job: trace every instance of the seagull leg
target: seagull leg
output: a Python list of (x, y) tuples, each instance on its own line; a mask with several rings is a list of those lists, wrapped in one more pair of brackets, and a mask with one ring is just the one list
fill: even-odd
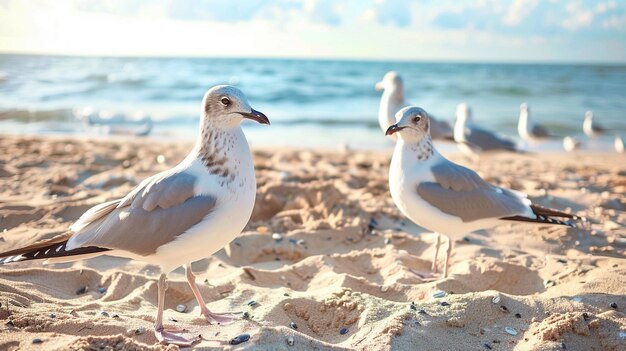
[(449, 261), (452, 250), (452, 246), (453, 246), (452, 242), (449, 236), (445, 236), (447, 237), (448, 244), (446, 253), (446, 257), (444, 265), (444, 271), (443, 278), (447, 278), (448, 274), (449, 266)]
[(210, 324), (216, 323), (217, 324), (229, 324), (240, 317), (237, 315), (242, 312), (234, 312), (218, 313), (212, 312), (207, 308), (195, 281), (195, 276), (192, 271), (191, 264), (185, 265), (185, 270), (188, 283), (201, 309), (201, 313), (206, 319)]
[(437, 236), (436, 243), (435, 252), (431, 268), (433, 274), (436, 274), (437, 272), (437, 261), (439, 250), (441, 239), (441, 234), (439, 233), (435, 233)]
[(181, 335), (186, 330), (164, 328), (163, 323), (163, 315), (165, 295), (167, 288), (166, 275), (161, 273), (158, 283), (158, 310), (155, 325), (155, 335), (159, 342), (166, 344), (173, 344), (181, 346), (190, 346), (195, 342), (201, 339), (198, 337), (189, 339)]

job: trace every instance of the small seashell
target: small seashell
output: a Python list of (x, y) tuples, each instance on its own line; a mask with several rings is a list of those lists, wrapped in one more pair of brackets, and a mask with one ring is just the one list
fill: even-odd
[(136, 335), (140, 335), (145, 333), (146, 330), (145, 327), (141, 327), (137, 328), (134, 332)]
[(507, 313), (509, 313), (509, 311), (507, 307), (503, 305), (502, 305), (499, 307), (500, 311)]
[(348, 328), (344, 327), (342, 327), (339, 332), (341, 334), (339, 335), (344, 335), (348, 333), (349, 332)]
[(495, 305), (496, 304), (500, 303), (501, 299), (500, 295), (497, 295), (493, 297), (492, 301)]
[(250, 315), (249, 312), (245, 311), (243, 314), (242, 318), (245, 319), (250, 319)]
[(182, 313), (186, 312), (187, 308), (188, 307), (184, 304), (180, 304), (176, 306), (176, 310), (181, 313)]
[(165, 156), (161, 154), (160, 154), (156, 157), (156, 161), (160, 164), (166, 163), (165, 162)]
[(551, 287), (555, 285), (557, 284), (554, 281), (550, 280), (544, 280), (544, 287), (547, 288)]
[(383, 285), (380, 287), (380, 291), (383, 292), (383, 293), (388, 291), (389, 287), (385, 285)]
[(255, 300), (251, 300), (246, 304), (249, 306), (256, 306), (258, 304)]
[(110, 317), (109, 313), (105, 311), (101, 311), (100, 314), (101, 315), (105, 317)]
[(108, 290), (104, 287), (100, 287), (99, 289), (98, 287), (98, 292), (102, 294), (103, 294)]
[(450, 304), (448, 302), (444, 301), (439, 305), (446, 307), (444, 306), (450, 306)]
[(441, 298), (445, 296), (446, 296), (446, 292), (442, 291), (438, 291), (432, 294), (434, 295), (431, 295), (435, 298)]
[(617, 303), (613, 302), (609, 304), (609, 306), (614, 309), (617, 309), (618, 307)]
[(516, 336), (518, 333), (516, 329), (512, 327), (505, 327), (505, 332), (511, 335)]
[(80, 295), (85, 294), (88, 290), (88, 286), (84, 286), (80, 288), (76, 291), (76, 295)]
[(32, 343), (35, 344), (42, 344), (43, 342), (43, 340), (39, 338), (36, 338), (32, 340)]
[(296, 323), (292, 321), (291, 323), (290, 321), (290, 327), (293, 329), (298, 329), (298, 327)]
[(412, 302), (410, 306), (410, 309), (415, 310), (417, 310), (417, 308), (414, 302)]
[(56, 318), (56, 314), (54, 313), (50, 313), (49, 316), (51, 318)]
[(300, 246), (305, 246), (306, 244), (305, 240), (301, 239), (299, 240), (297, 240), (296, 244)]
[(114, 314), (113, 316), (112, 314), (112, 318), (117, 319), (121, 318), (120, 317), (118, 314)]
[(272, 239), (278, 242), (282, 241), (283, 239), (283, 235), (282, 235), (278, 233), (273, 233), (272, 235)]
[(517, 318), (521, 318), (521, 314), (520, 313), (516, 313), (515, 316)]
[(5, 325), (6, 326), (10, 328), (14, 327), (15, 326), (12, 320), (10, 320), (6, 322)]
[(588, 321), (589, 317), (589, 314), (586, 312), (585, 311), (582, 315), (584, 320), (587, 321)]
[(286, 341), (289, 346), (293, 346), (295, 342), (293, 337), (291, 336), (289, 336), (286, 340)]
[(231, 345), (237, 345), (250, 340), (250, 335), (245, 333), (240, 335), (239, 335), (231, 339), (230, 342)]

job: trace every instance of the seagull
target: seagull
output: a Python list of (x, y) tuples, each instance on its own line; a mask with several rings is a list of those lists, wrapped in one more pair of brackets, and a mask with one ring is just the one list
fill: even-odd
[(529, 107), (527, 103), (522, 103), (520, 106), (520, 112), (518, 126), (518, 131), (519, 135), (524, 141), (528, 142), (532, 142), (551, 137), (551, 135), (546, 128), (538, 124), (534, 123), (530, 117), (529, 112)]
[(184, 160), (171, 169), (147, 178), (123, 198), (103, 203), (88, 210), (71, 226), (68, 232), (52, 239), (0, 254), (0, 263), (45, 259), (49, 262), (67, 262), (106, 254), (133, 259), (160, 266), (161, 272), (158, 282), (158, 303), (154, 334), (161, 343), (189, 346), (199, 339), (185, 338), (184, 330), (164, 328), (163, 313), (167, 274), (176, 268), (184, 265), (188, 282), (207, 322), (222, 324), (233, 321), (238, 313), (214, 313), (207, 308), (196, 284), (190, 263), (213, 254), (229, 243), (243, 230), (251, 215), (256, 195), (256, 180), (251, 152), (240, 124), (246, 118), (262, 124), (271, 124), (265, 115), (251, 108), (244, 94), (237, 87), (222, 85), (209, 89), (203, 99), (199, 133), (194, 148)]
[(452, 248), (452, 242), (449, 236), (457, 236), (509, 222), (528, 222), (542, 224), (574, 226), (571, 222), (562, 221), (556, 218), (577, 219), (577, 217), (567, 213), (545, 208), (532, 204), (525, 193), (496, 186), (485, 181), (473, 170), (451, 162), (441, 155), (433, 145), (430, 133), (430, 118), (426, 111), (418, 107), (405, 107), (397, 113), (398, 122), (387, 129), (386, 135), (398, 134), (398, 138), (392, 158), (389, 173), (389, 185), (392, 198), (403, 214), (418, 225), (436, 233), (437, 237), (435, 256), (432, 267), (436, 274), (438, 250), (442, 234), (447, 236), (447, 253), (444, 266), (443, 278), (448, 276), (448, 263)]
[(486, 152), (504, 151), (511, 152), (521, 152), (512, 140), (501, 137), (490, 131), (482, 129), (473, 124), (471, 110), (467, 104), (463, 103), (457, 105), (456, 113), (457, 117), (454, 129), (454, 139), (461, 151), (476, 161), (479, 153)]
[(576, 137), (570, 136), (565, 136), (563, 140), (563, 147), (565, 151), (570, 152), (571, 152), (578, 149), (582, 146), (582, 142), (577, 139)]
[(614, 140), (614, 147), (617, 153), (623, 153), (625, 148), (624, 147), (624, 143), (621, 137), (622, 136), (616, 136)]
[[(378, 117), (380, 126), (383, 132), (391, 125), (396, 123), (395, 114), (402, 108), (409, 105), (405, 101), (403, 80), (396, 71), (391, 71), (386, 73), (382, 81), (378, 82), (375, 86), (376, 90), (383, 91), (381, 98)], [(432, 135), (433, 139), (439, 139), (453, 141), (453, 131), (451, 126), (445, 121), (437, 121), (432, 118)], [(394, 136), (391, 137), (395, 140)]]
[(592, 111), (586, 111), (583, 126), (583, 131), (586, 136), (590, 138), (594, 138), (599, 136), (605, 133), (606, 129), (596, 121), (594, 121), (594, 115)]

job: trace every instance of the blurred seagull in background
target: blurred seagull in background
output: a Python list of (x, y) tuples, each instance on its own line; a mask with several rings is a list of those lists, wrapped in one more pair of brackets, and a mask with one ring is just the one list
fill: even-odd
[(452, 244), (450, 236), (459, 237), (476, 230), (489, 228), (503, 223), (524, 222), (540, 224), (573, 226), (571, 222), (566, 222), (558, 218), (569, 220), (578, 218), (567, 213), (545, 208), (532, 204), (525, 193), (496, 186), (485, 181), (474, 171), (454, 163), (442, 156), (433, 145), (430, 133), (430, 118), (426, 111), (418, 107), (405, 107), (396, 114), (398, 122), (387, 129), (386, 135), (398, 134), (398, 138), (392, 158), (389, 173), (389, 184), (392, 197), (397, 207), (410, 219), (418, 225), (437, 234), (437, 243), (432, 268), (436, 274), (437, 258), (441, 234), (448, 236), (448, 242), (443, 277), (447, 277)]
[[(400, 109), (408, 105), (405, 100), (404, 87), (403, 81), (399, 74), (395, 71), (391, 71), (386, 73), (382, 80), (375, 85), (376, 90), (383, 91), (380, 102), (378, 117), (380, 127), (383, 132), (391, 125), (396, 123), (395, 115)], [(438, 121), (432, 118), (432, 138), (437, 140), (439, 139), (453, 141), (453, 131), (451, 125), (445, 121)], [(394, 140), (397, 138), (392, 136)]]
[(591, 138), (595, 138), (603, 135), (607, 130), (594, 119), (594, 115), (592, 111), (586, 111), (583, 124), (583, 131), (587, 137)]
[(195, 146), (188, 156), (176, 166), (146, 179), (123, 198), (103, 203), (88, 210), (70, 228), (70, 232), (25, 247), (0, 254), (0, 264), (5, 263), (42, 259), (52, 263), (65, 262), (94, 257), (104, 254), (134, 259), (160, 266), (161, 274), (158, 283), (158, 302), (154, 336), (163, 343), (189, 346), (198, 340), (197, 336), (190, 338), (185, 336), (185, 330), (164, 328), (163, 321), (165, 292), (167, 288), (166, 275), (177, 267), (184, 265), (188, 282), (199, 305), (201, 313), (209, 323), (227, 323), (237, 318), (235, 313), (212, 313), (206, 306), (195, 281), (190, 263), (213, 254), (229, 243), (243, 230), (251, 215), (256, 195), (256, 181), (252, 156), (240, 123), (246, 118), (262, 124), (270, 123), (265, 115), (251, 108), (244, 94), (234, 86), (215, 86), (206, 93), (203, 100), (199, 132)]
[(520, 112), (518, 124), (518, 133), (521, 138), (526, 142), (535, 142), (544, 139), (546, 139), (552, 136), (546, 128), (534, 122), (530, 116), (529, 107), (527, 103), (522, 103), (520, 106)]
[(461, 150), (469, 157), (476, 161), (479, 159), (479, 154), (485, 152), (497, 152), (501, 151), (510, 152), (521, 152), (513, 141), (507, 138), (502, 137), (490, 131), (480, 128), (473, 123), (473, 118), (471, 110), (467, 104), (462, 103), (457, 106), (456, 113), (457, 118), (454, 129), (454, 139)]

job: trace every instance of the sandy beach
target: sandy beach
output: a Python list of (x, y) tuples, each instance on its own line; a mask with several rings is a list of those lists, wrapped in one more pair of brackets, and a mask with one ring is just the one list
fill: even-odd
[[(454, 244), (450, 278), (424, 282), (416, 272), (429, 271), (436, 237), (404, 218), (391, 200), (387, 180), (391, 150), (357, 151), (254, 148), (258, 187), (254, 213), (244, 232), (224, 250), (193, 265), (209, 308), (216, 311), (241, 310), (245, 318), (228, 326), (206, 325), (181, 268), (172, 274), (166, 296), (165, 324), (188, 329), (204, 338), (193, 349), (318, 350), (626, 350), (626, 158), (625, 154), (592, 152), (486, 156), (481, 162), (479, 172), (489, 182), (528, 193), (534, 203), (570, 212), (585, 218), (577, 228), (506, 223), (491, 230), (472, 233)], [(45, 266), (36, 261), (0, 266), (0, 350), (177, 350), (177, 346), (160, 346), (152, 332), (157, 294), (158, 267), (104, 255), (91, 260)], [(114, 141), (44, 137), (2, 136), (0, 142), (0, 248), (1, 252), (64, 233), (72, 222), (93, 205), (123, 196), (146, 177), (179, 163), (193, 144), (156, 142), (150, 140)], [(251, 339), (238, 345), (229, 344), (233, 338), (246, 332)], [(469, 165), (460, 154), (450, 159)]]

